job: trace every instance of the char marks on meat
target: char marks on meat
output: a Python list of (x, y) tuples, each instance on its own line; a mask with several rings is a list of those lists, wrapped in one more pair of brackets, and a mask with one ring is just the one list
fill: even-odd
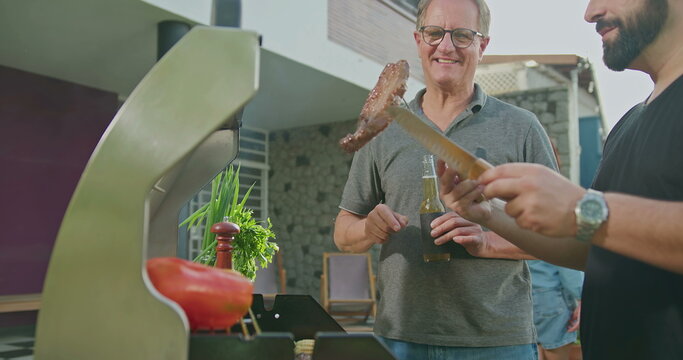
[(409, 66), (406, 60), (397, 61), (399, 62), (387, 64), (380, 75), (377, 83), (370, 93), (361, 111), (356, 132), (353, 134), (349, 134), (340, 140), (340, 145), (345, 151), (349, 153), (357, 151), (388, 126), (389, 122), (392, 120), (385, 111), (390, 105), (397, 105), (404, 94), (406, 90), (406, 84), (409, 74)]

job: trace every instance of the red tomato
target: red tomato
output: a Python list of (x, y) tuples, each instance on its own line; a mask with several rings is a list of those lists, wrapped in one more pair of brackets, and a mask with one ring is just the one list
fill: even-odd
[(235, 271), (215, 268), (172, 257), (163, 257), (147, 260), (147, 271), (151, 281), (160, 293), (177, 303), (186, 313), (192, 330), (203, 329), (225, 329), (230, 327), (241, 319), (247, 312), (252, 302), (253, 285), (251, 281)]

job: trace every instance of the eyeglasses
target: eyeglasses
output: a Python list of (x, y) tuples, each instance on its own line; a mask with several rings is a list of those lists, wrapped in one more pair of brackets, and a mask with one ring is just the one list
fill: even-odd
[(485, 37), (482, 33), (466, 28), (456, 28), (451, 30), (447, 30), (439, 26), (423, 26), (418, 29), (422, 34), (423, 39), (429, 46), (438, 46), (444, 38), (446, 33), (450, 33), (451, 40), (453, 45), (458, 48), (467, 48), (473, 43), (475, 36)]

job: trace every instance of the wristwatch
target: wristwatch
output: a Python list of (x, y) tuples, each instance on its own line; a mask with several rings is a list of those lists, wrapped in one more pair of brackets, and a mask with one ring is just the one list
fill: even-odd
[(588, 189), (582, 199), (577, 202), (575, 209), (577, 228), (577, 240), (588, 243), (590, 242), (594, 234), (603, 222), (607, 220), (608, 216), (608, 208), (602, 192), (591, 189)]

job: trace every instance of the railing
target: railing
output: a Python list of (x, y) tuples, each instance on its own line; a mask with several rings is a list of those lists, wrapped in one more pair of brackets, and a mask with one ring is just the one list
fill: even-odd
[(0, 296), (0, 313), (16, 312), (25, 311), (39, 310), (41, 305), (41, 293), (36, 293), (34, 294), (6, 295)]

